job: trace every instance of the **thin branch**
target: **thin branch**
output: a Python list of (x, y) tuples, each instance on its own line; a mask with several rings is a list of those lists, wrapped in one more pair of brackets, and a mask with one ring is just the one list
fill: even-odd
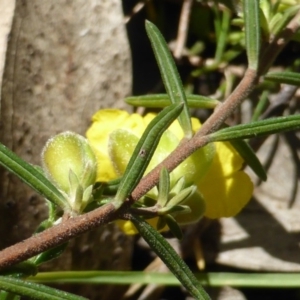
[[(23, 241), (5, 249), (0, 252), (0, 270), (18, 263), (49, 249), (59, 245), (83, 233), (112, 221), (126, 213), (128, 209), (128, 205), (139, 199), (154, 186), (158, 183), (160, 170), (164, 165), (170, 172), (196, 150), (210, 142), (206, 135), (217, 130), (234, 110), (250, 93), (254, 87), (259, 75), (255, 71), (248, 69), (244, 77), (238, 86), (225, 102), (216, 110), (192, 139), (183, 141), (172, 154), (158, 166), (143, 178), (133, 192), (131, 197), (117, 212), (113, 204), (108, 204), (93, 211), (77, 217), (72, 218), (31, 237)], [(299, 29), (300, 24), (299, 20), (300, 16), (300, 11), (294, 19), (290, 22), (281, 36), (269, 45), (263, 56), (260, 72), (265, 72), (285, 45)]]
[(248, 97), (254, 88), (259, 76), (256, 71), (251, 69), (247, 69), (243, 78), (239, 84), (232, 93), (226, 100), (223, 104), (219, 105), (214, 113), (210, 117), (203, 125), (199, 131), (197, 132), (196, 136), (203, 136), (208, 134), (214, 132), (219, 129), (226, 120), (242, 102), (244, 100)]
[(193, 0), (184, 0), (182, 7), (179, 23), (178, 31), (177, 36), (174, 52), (173, 54), (176, 59), (180, 59), (186, 42), (188, 30), (190, 14), (191, 13), (191, 9), (193, 2)]
[(72, 238), (113, 220), (117, 217), (115, 207), (110, 203), (104, 206), (83, 215), (69, 219), (63, 222), (29, 238), (5, 249), (0, 252), (0, 270), (21, 262), (47, 250), (64, 243), (68, 241)]
[(159, 165), (143, 178), (133, 192), (131, 196), (117, 213), (115, 207), (110, 203), (93, 211), (80, 216), (69, 219), (66, 221), (5, 249), (0, 252), (0, 270), (18, 263), (49, 249), (59, 245), (83, 233), (112, 221), (126, 213), (129, 206), (135, 201), (139, 199), (158, 183), (160, 170), (164, 165), (170, 172), (195, 151), (209, 143), (209, 139), (205, 134), (219, 128), (222, 124), (218, 119), (225, 120), (232, 112), (235, 107), (249, 94), (253, 87), (256, 80), (256, 73), (252, 71), (248, 71), (240, 84), (220, 109), (214, 112), (208, 121), (208, 125), (205, 126), (206, 122), (197, 134), (191, 140), (185, 140)]
[(193, 138), (189, 140), (183, 140), (181, 144), (160, 164), (157, 166), (142, 179), (132, 194), (132, 201), (136, 201), (142, 197), (146, 193), (157, 184), (161, 168), (164, 167), (170, 172), (173, 170), (189, 156), (198, 149), (204, 146), (210, 142), (206, 135), (219, 129), (223, 123), (240, 103), (248, 96), (253, 89), (257, 80), (257, 74), (254, 70), (248, 69), (246, 72), (244, 77), (238, 86), (224, 103), (220, 105), (217, 109), (203, 125)]

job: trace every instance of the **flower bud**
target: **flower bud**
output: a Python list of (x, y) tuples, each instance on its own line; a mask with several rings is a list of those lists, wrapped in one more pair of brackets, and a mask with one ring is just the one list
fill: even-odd
[(90, 201), (92, 188), (91, 187), (96, 181), (97, 163), (95, 155), (88, 142), (85, 138), (75, 133), (69, 132), (65, 132), (60, 134), (59, 134), (48, 140), (42, 152), (42, 164), (48, 179), (52, 181), (60, 191), (61, 190), (66, 196), (73, 211), (80, 213)]
[[(203, 148), (199, 149), (178, 166), (170, 175), (170, 187), (173, 188), (177, 181), (184, 176), (186, 186), (196, 183), (199, 179), (205, 175), (211, 164), (215, 153), (215, 148), (213, 144), (209, 144)], [(113, 165), (118, 175), (120, 176), (124, 173), (131, 156), (138, 141), (138, 137), (126, 129), (116, 129), (109, 135), (108, 152)], [(172, 131), (168, 130), (163, 134), (156, 150), (144, 174), (146, 174), (164, 160), (178, 145), (180, 141)], [(149, 193), (149, 195), (153, 194), (153, 191)]]

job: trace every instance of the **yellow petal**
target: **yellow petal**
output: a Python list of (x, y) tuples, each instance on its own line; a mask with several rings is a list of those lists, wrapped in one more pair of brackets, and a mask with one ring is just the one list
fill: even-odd
[(152, 113), (148, 113), (144, 116), (143, 120), (144, 122), (143, 126), (144, 124), (144, 130), (148, 124), (155, 118), (156, 114)]
[(138, 137), (141, 137), (146, 127), (145, 124), (143, 117), (141, 115), (134, 113), (135, 114), (131, 114), (126, 120), (125, 119), (121, 126), (117, 127), (120, 128), (125, 129), (131, 132)]
[(133, 235), (138, 234), (138, 232), (136, 228), (131, 221), (119, 220), (118, 220), (115, 222), (120, 229), (127, 235)]
[(99, 167), (97, 174), (97, 181), (101, 181), (105, 182), (117, 178), (118, 176), (115, 171), (112, 163), (109, 157), (108, 148), (108, 144), (109, 134), (113, 131), (117, 129), (122, 128), (127, 129), (137, 136), (141, 136), (145, 128), (144, 121), (140, 115), (136, 114), (130, 114), (125, 111), (114, 109), (105, 109), (99, 111), (94, 115), (92, 119), (93, 123), (86, 133), (88, 139), (92, 145), (96, 155), (98, 163), (102, 162), (101, 163), (101, 167)]
[(96, 158), (99, 166), (100, 163), (101, 165), (97, 170), (97, 174), (96, 181), (101, 182), (107, 182), (111, 180), (116, 179), (118, 176), (115, 171), (112, 163), (110, 160), (106, 151), (100, 151), (96, 149), (93, 148), (95, 153)]
[(97, 181), (108, 181), (113, 179), (117, 177), (117, 176), (108, 155), (108, 141), (109, 133), (113, 130), (117, 128), (121, 127), (122, 122), (128, 118), (129, 114), (125, 111), (108, 109), (98, 111), (93, 117), (92, 120), (93, 122), (86, 134), (86, 135), (92, 146), (95, 152), (96, 157), (98, 162), (98, 165), (101, 164), (97, 171)]
[(206, 209), (205, 216), (212, 218), (229, 217), (237, 214), (247, 203), (250, 199), (253, 191), (253, 184), (247, 174), (239, 170), (242, 166), (243, 160), (236, 152), (229, 143), (217, 143), (217, 153), (210, 168), (204, 177), (198, 182), (198, 187), (204, 198), (206, 203)]
[(216, 154), (215, 159), (214, 159), (217, 166), (217, 168), (221, 170), (220, 172), (225, 176), (232, 174), (232, 173), (241, 169), (243, 165), (244, 161), (237, 151), (233, 148), (229, 142), (216, 142), (218, 143), (214, 143), (216, 148)]
[(127, 130), (122, 129), (118, 129), (110, 133), (109, 138), (108, 148), (109, 156), (113, 164), (114, 168), (120, 177), (125, 172), (126, 168), (134, 150), (138, 142), (138, 137), (132, 133)]
[[(122, 231), (127, 235), (133, 235), (138, 234), (138, 231), (134, 225), (131, 221), (119, 220), (118, 220), (115, 222)], [(156, 218), (148, 219), (147, 221), (152, 227), (156, 229), (157, 227), (158, 217), (154, 217)], [(160, 232), (168, 231), (169, 229), (166, 225)]]

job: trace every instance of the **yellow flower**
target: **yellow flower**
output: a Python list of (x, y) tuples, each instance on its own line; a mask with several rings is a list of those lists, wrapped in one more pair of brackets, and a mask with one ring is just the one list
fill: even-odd
[[(212, 218), (228, 217), (237, 214), (245, 205), (251, 197), (253, 189), (253, 185), (248, 175), (241, 170), (243, 160), (229, 143), (219, 142), (207, 146), (198, 150), (171, 173), (171, 188), (180, 177), (184, 176), (188, 184), (196, 184), (205, 201), (206, 207), (205, 216)], [(109, 109), (105, 109), (97, 112), (93, 117), (93, 123), (87, 132), (87, 137), (95, 151), (99, 166), (97, 176), (97, 181), (105, 182), (119, 177), (124, 171), (136, 144), (141, 136), (146, 127), (156, 114), (148, 114), (144, 117), (137, 114), (129, 114), (124, 111)], [(145, 173), (148, 172), (166, 157), (171, 151), (175, 149), (179, 142), (183, 137), (183, 133), (178, 121), (175, 121), (163, 135), (155, 153)], [(192, 125), (195, 132), (201, 127), (200, 121), (192, 117)], [(123, 230), (129, 234), (132, 229), (126, 222), (123, 222)], [(155, 225), (157, 218), (151, 221)], [(152, 194), (157, 192), (151, 190)]]

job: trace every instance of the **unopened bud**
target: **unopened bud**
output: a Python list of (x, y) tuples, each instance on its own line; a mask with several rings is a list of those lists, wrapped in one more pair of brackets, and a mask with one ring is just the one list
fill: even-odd
[(69, 203), (74, 211), (81, 212), (89, 201), (91, 194), (91, 187), (95, 182), (96, 178), (97, 166), (96, 158), (88, 142), (84, 137), (72, 132), (66, 132), (59, 134), (48, 140), (42, 152), (42, 164), (47, 176), (56, 186), (60, 190), (67, 196)]

